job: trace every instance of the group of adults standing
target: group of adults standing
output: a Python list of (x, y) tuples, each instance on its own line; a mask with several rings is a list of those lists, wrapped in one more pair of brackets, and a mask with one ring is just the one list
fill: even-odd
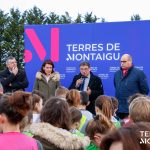
[[(114, 78), (115, 96), (118, 99), (119, 105), (117, 113), (118, 117), (122, 119), (128, 116), (128, 100), (129, 96), (130, 96), (136, 93), (139, 93), (147, 95), (149, 92), (149, 88), (147, 78), (143, 71), (136, 68), (134, 66), (132, 62), (132, 57), (128, 54), (123, 54), (120, 61), (121, 66), (119, 70), (114, 74)], [(91, 72), (91, 68), (89, 62), (81, 62), (79, 68), (80, 66), (80, 72), (79, 74), (74, 76), (72, 82), (68, 88), (71, 89), (76, 89), (80, 91), (85, 91), (88, 93), (89, 97), (90, 103), (87, 107), (87, 111), (88, 110), (94, 114), (95, 114), (95, 100), (99, 95), (103, 95), (104, 91), (102, 82), (101, 78), (95, 75)], [(24, 70), (22, 70), (18, 69), (16, 59), (13, 57), (9, 57), (6, 61), (6, 69), (0, 72), (0, 83), (2, 84), (3, 88), (3, 92), (6, 93), (14, 92), (18, 90), (23, 90), (24, 92), (25, 88), (27, 88), (29, 83), (28, 82), (26, 74)], [(37, 72), (36, 75), (33, 89), (41, 91), (44, 95), (46, 100), (47, 99), (51, 96), (55, 96), (55, 91), (60, 85), (60, 77), (59, 73), (54, 71), (54, 63), (50, 60), (45, 60), (42, 65), (40, 71)]]

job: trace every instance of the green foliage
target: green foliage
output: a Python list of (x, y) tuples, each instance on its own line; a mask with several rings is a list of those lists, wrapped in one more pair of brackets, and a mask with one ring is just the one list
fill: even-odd
[(106, 22), (105, 19), (106, 18), (101, 18), (101, 22)]
[(131, 16), (131, 21), (134, 21), (141, 20), (141, 16), (140, 18), (139, 14), (138, 14)]
[(94, 23), (98, 21), (100, 19), (95, 16), (96, 15), (93, 16), (92, 12), (90, 13), (86, 13), (84, 17), (85, 23)]
[(54, 13), (55, 12), (51, 12), (46, 18), (46, 24), (59, 24), (59, 16)]
[(35, 6), (34, 5), (33, 9), (28, 10), (30, 11), (25, 11), (23, 15), (24, 15), (25, 20), (25, 24), (46, 24), (46, 14), (43, 14), (42, 10), (41, 10)]
[(83, 23), (82, 18), (83, 18), (81, 14), (78, 14), (77, 18), (74, 20), (74, 23)]
[(5, 60), (3, 59), (6, 57), (4, 57), (7, 52), (7, 50), (5, 46), (5, 41), (6, 37), (5, 36), (5, 30), (7, 29), (8, 25), (8, 14), (4, 14), (4, 13), (1, 9), (0, 12), (0, 69), (3, 69), (5, 64)]
[(12, 56), (14, 56), (18, 62), (18, 66), (20, 67), (23, 66), (23, 49), (24, 51), (23, 35), (24, 29), (23, 31), (24, 23), (24, 19), (21, 14), (19, 10), (18, 9), (14, 10), (13, 7), (10, 11), (10, 14), (7, 21), (7, 27), (4, 32), (4, 39), (5, 53), (6, 51), (5, 55), (5, 59), (6, 58), (11, 55)]
[(65, 15), (61, 15), (59, 21), (59, 23), (64, 24), (68, 24), (72, 23), (71, 17), (70, 17), (68, 12), (65, 12)]

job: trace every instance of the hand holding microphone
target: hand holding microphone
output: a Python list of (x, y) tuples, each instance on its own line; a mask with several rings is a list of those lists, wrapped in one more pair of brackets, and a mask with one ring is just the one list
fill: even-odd
[(85, 76), (82, 75), (81, 78), (76, 81), (76, 87), (78, 87), (82, 84), (85, 77)]
[(76, 87), (78, 87), (82, 84), (83, 80), (83, 78), (81, 78), (77, 80), (76, 83)]

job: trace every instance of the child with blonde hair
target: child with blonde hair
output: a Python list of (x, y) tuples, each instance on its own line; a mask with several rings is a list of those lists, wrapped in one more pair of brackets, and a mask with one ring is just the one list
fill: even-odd
[(150, 97), (146, 96), (142, 97), (138, 97), (136, 98), (130, 103), (129, 108), (129, 118), (134, 122), (139, 122), (143, 121), (146, 122), (150, 122)]
[(75, 106), (73, 107), (78, 107), (80, 104), (80, 92), (79, 91), (75, 89), (72, 89), (67, 93), (66, 98), (66, 99), (70, 107)]

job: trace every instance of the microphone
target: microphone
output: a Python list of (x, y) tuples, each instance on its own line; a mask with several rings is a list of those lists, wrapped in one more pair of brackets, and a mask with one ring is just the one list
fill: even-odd
[(83, 75), (82, 74), (81, 79), (82, 81), (80, 85), (80, 91), (83, 91), (84, 89), (85, 80), (87, 77)]
[(86, 77), (87, 76), (81, 75), (80, 77), (76, 82), (75, 86), (76, 88), (80, 88), (84, 83), (84, 81)]

